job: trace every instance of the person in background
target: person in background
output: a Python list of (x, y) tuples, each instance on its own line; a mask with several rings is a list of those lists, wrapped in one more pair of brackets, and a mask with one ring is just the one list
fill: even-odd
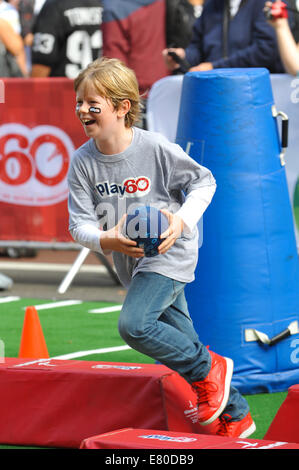
[[(296, 43), (295, 39), (290, 27), (287, 17), (280, 17), (269, 20), (270, 25), (274, 28), (276, 34), (280, 56), (283, 63), (286, 71), (290, 74), (295, 76), (299, 74), (299, 43)], [(265, 2), (265, 11), (270, 10), (273, 2)]]
[(166, 39), (167, 47), (177, 48), (179, 47), (186, 48), (190, 42), (192, 37), (192, 31), (195, 20), (200, 17), (203, 8), (204, 0), (166, 0)]
[(1, 60), (0, 73), (1, 77), (28, 77), (28, 70), (24, 45), (21, 35), (21, 28), (19, 14), (16, 6), (2, 0), (0, 0), (0, 15), (1, 25), (0, 38), (1, 42), (0, 49)]
[[(284, 69), (280, 59), (274, 31), (267, 22), (264, 13), (264, 0), (205, 0), (203, 11), (199, 19), (194, 24), (192, 40), (186, 49), (178, 48), (172, 49), (177, 55), (188, 62), (190, 71), (196, 71), (211, 70), (215, 68), (256, 67), (267, 67), (271, 73), (283, 73)], [(171, 72), (180, 66), (168, 55), (169, 49), (165, 49), (163, 52), (164, 60)]]
[(10, 0), (13, 1), (18, 1), (18, 9), (20, 17), (21, 27), (21, 34), (23, 38), (26, 52), (28, 70), (31, 71), (31, 51), (34, 37), (32, 32), (35, 19), (42, 7), (46, 0)]
[(162, 57), (162, 52), (166, 45), (165, 19), (166, 9), (166, 5), (164, 0), (103, 0), (104, 7), (102, 28), (103, 36), (103, 56), (110, 58), (117, 58), (124, 62), (127, 66), (133, 69), (136, 74), (139, 84), (139, 88), (143, 101), (143, 111), (141, 119), (140, 126), (146, 128), (146, 100), (148, 93), (155, 82), (169, 74)]
[(296, 43), (298, 43), (299, 41), (299, 0), (287, 0), (287, 3), (292, 11), (291, 15), (292, 17), (291, 19), (289, 14), (289, 24)]
[(34, 37), (32, 47), (32, 66), (31, 77), (51, 77), (58, 76), (62, 77), (75, 78), (85, 66), (102, 55), (102, 34), (101, 30), (102, 16), (102, 4), (101, 0), (47, 0), (43, 5), (36, 18), (33, 29)]
[(34, 0), (19, 0), (19, 4), (18, 9), (20, 17), (21, 29), (21, 34), (24, 39), (25, 45), (31, 46), (33, 41), (32, 31), (34, 19)]
[(46, 0), (33, 0), (34, 2), (34, 15), (37, 15), (39, 13), (43, 6)]
[(16, 33), (21, 34), (21, 27), (20, 18), (18, 10), (19, 0), (0, 0), (0, 15), (1, 17), (9, 22)]
[(18, 10), (20, 17), (21, 31), (21, 35), (23, 39), (25, 48), (27, 64), (28, 71), (31, 72), (31, 50), (33, 39), (32, 29), (34, 20), (34, 0), (19, 0), (18, 6)]

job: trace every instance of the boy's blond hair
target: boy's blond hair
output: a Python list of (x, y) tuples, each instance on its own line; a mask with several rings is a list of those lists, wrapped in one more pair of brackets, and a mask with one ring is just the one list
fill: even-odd
[(103, 57), (89, 64), (77, 77), (74, 81), (74, 89), (77, 91), (82, 82), (91, 83), (99, 94), (101, 96), (111, 101), (115, 109), (118, 109), (121, 103), (124, 99), (128, 99), (131, 103), (131, 107), (125, 118), (125, 123), (126, 127), (132, 127), (137, 120), (138, 122), (141, 109), (141, 105), (138, 84), (136, 76), (133, 70), (127, 67), (122, 61), (114, 58), (110, 59)]

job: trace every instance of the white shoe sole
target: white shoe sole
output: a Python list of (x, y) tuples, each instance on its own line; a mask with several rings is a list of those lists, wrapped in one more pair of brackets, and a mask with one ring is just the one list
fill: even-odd
[(224, 396), (221, 404), (217, 411), (207, 420), (199, 423), (203, 426), (210, 424), (213, 422), (221, 415), (225, 408), (227, 404), (229, 396), (230, 390), (231, 381), (233, 373), (233, 360), (229, 358), (223, 357), (226, 361), (227, 367), (227, 371), (226, 375), (225, 382)]
[(254, 421), (249, 428), (244, 431), (244, 432), (240, 434), (239, 438), (246, 438), (248, 437), (256, 431), (256, 427)]

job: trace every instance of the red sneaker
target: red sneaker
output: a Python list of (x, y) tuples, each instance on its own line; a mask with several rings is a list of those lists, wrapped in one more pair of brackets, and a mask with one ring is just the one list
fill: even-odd
[(228, 400), (230, 390), (230, 386), (233, 370), (233, 362), (231, 359), (223, 357), (209, 350), (212, 359), (211, 368), (209, 374), (204, 380), (192, 383), (192, 389), (196, 392), (198, 399), (198, 420), (201, 425), (208, 425), (218, 418), (224, 410)]
[(255, 424), (249, 412), (243, 419), (234, 422), (229, 414), (224, 414), (219, 417), (219, 421), (218, 428), (216, 434), (221, 436), (232, 437), (246, 438), (255, 432), (256, 428)]

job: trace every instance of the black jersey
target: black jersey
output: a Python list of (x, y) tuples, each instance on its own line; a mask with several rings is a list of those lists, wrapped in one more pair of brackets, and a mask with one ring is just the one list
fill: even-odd
[(32, 48), (32, 64), (40, 64), (51, 67), (51, 71), (50, 76), (64, 76), (73, 79), (92, 61), (101, 56), (102, 52), (102, 34), (101, 30), (102, 16), (102, 4), (101, 0), (47, 0), (36, 19), (33, 30), (34, 36), (34, 40)]

